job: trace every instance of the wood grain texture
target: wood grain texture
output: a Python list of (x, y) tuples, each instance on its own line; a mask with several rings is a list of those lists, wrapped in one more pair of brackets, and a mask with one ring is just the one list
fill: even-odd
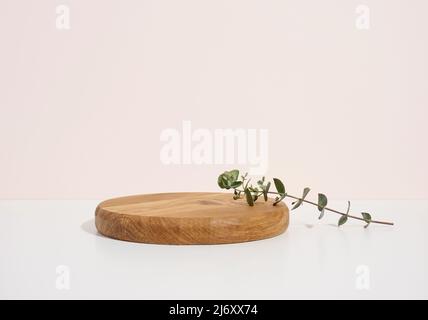
[(274, 207), (272, 199), (267, 202), (260, 200), (252, 207), (248, 206), (245, 200), (233, 200), (231, 194), (227, 193), (164, 193), (158, 194), (138, 195), (105, 200), (96, 207), (95, 220), (96, 227), (101, 234), (112, 238), (129, 241), (157, 244), (215, 244), (245, 242), (272, 237), (283, 233), (289, 225), (289, 210), (283, 202)]

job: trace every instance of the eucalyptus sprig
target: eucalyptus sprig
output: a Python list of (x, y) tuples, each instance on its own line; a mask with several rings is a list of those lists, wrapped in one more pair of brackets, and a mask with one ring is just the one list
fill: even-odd
[(239, 175), (239, 170), (234, 169), (234, 170), (223, 172), (218, 178), (218, 184), (221, 189), (233, 189), (234, 194), (233, 199), (237, 200), (244, 196), (249, 206), (254, 206), (255, 202), (261, 197), (263, 197), (264, 201), (268, 201), (268, 195), (275, 195), (275, 197), (273, 205), (276, 205), (287, 197), (293, 199), (292, 206), (293, 204), (292, 210), (296, 209), (304, 203), (308, 203), (317, 207), (319, 212), (319, 219), (323, 219), (325, 211), (333, 212), (339, 215), (338, 226), (345, 224), (350, 219), (354, 219), (366, 222), (364, 227), (366, 228), (371, 224), (393, 225), (392, 222), (373, 220), (371, 214), (366, 212), (361, 212), (361, 217), (350, 214), (350, 200), (348, 203), (346, 212), (343, 212), (327, 207), (328, 200), (326, 195), (318, 192), (318, 201), (316, 202), (305, 200), (311, 189), (307, 187), (304, 189), (301, 197), (294, 196), (287, 193), (283, 183), (279, 178), (274, 178), (273, 182), (277, 191), (270, 191), (271, 183), (270, 181), (266, 181), (265, 176), (258, 180), (256, 185), (250, 184), (251, 179), (248, 178), (248, 174)]

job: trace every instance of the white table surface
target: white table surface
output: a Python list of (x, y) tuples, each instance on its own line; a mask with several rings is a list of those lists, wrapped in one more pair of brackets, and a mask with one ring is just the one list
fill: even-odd
[[(89, 299), (97, 298), (140, 299), (273, 299), (306, 298), (372, 299), (385, 298), (428, 298), (428, 201), (355, 201), (352, 206), (357, 211), (365, 209), (373, 212), (373, 217), (393, 220), (397, 224), (393, 227), (374, 225), (367, 229), (362, 228), (361, 222), (352, 222), (340, 228), (335, 227), (337, 216), (327, 213), (323, 220), (318, 221), (316, 208), (306, 205), (292, 213), (290, 226), (286, 233), (271, 239), (240, 244), (207, 246), (171, 246), (130, 243), (110, 239), (97, 234), (94, 224), (94, 209), (99, 201), (2, 200), (0, 204), (0, 299), (20, 298)], [(58, 277), (64, 277), (64, 273), (56, 274), (59, 265), (65, 265), (69, 271), (69, 288), (57, 287)], [(346, 208), (346, 202), (333, 202), (331, 207)]]

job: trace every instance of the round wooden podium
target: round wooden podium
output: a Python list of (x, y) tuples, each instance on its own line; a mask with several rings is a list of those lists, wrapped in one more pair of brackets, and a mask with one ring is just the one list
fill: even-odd
[(220, 244), (244, 242), (274, 237), (282, 233), (287, 229), (289, 221), (289, 210), (283, 202), (273, 207), (273, 199), (266, 202), (261, 199), (251, 208), (244, 199), (233, 200), (231, 193), (200, 193), (167, 193), (139, 195), (116, 198), (104, 201), (97, 206), (95, 214), (95, 222), (97, 230), (102, 234), (108, 237), (127, 241), (157, 244)]

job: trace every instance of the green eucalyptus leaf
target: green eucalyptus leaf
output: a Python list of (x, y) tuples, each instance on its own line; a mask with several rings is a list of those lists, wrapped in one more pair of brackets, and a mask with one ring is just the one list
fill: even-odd
[(278, 197), (276, 198), (274, 203), (272, 204), (275, 206), (279, 203), (284, 199), (286, 195), (284, 194), (282, 195), (280, 196), (282, 197)]
[(305, 187), (303, 192), (302, 199), (305, 199), (307, 195), (310, 191), (311, 189), (309, 187)]
[(350, 206), (350, 201), (348, 201), (348, 204), (346, 214), (347, 216), (349, 214), (350, 208), (351, 204)]
[(256, 187), (251, 186), (247, 188), (252, 192), (257, 192), (260, 190)]
[(246, 184), (245, 182), (244, 190), (247, 189), (249, 184), (251, 180), (251, 178), (248, 180), (247, 180)]
[(250, 206), (254, 206), (254, 202), (253, 197), (249, 189), (247, 187), (244, 191), (248, 205)]
[(228, 172), (228, 173), (230, 177), (230, 181), (234, 182), (238, 179), (239, 175), (239, 170), (235, 169)]
[(218, 186), (222, 189), (226, 188), (225, 181), (223, 175), (220, 175), (218, 178), (217, 183), (218, 181)]
[(364, 221), (365, 219), (366, 225), (363, 227), (366, 228), (370, 225), (372, 218), (370, 214), (365, 212), (360, 213), (362, 214)]
[(348, 205), (347, 207), (346, 214), (341, 216), (338, 221), (338, 226), (340, 226), (346, 223), (348, 219), (348, 215), (350, 210), (350, 201), (348, 201)]
[(303, 202), (301, 199), (298, 200), (292, 203), (294, 205), (291, 210), (294, 210), (298, 208)]
[(227, 172), (225, 172), (222, 176), (222, 178), (223, 184), (226, 189), (230, 189), (231, 187), (232, 181), (229, 173)]
[(276, 178), (273, 178), (274, 182), (277, 192), (281, 195), (285, 195), (285, 187), (281, 180), (280, 180)]
[(233, 188), (236, 186), (238, 186), (237, 179), (239, 176), (239, 170), (233, 170), (229, 171), (226, 171), (219, 176), (218, 179), (218, 184), (220, 188), (224, 189), (228, 189)]
[(322, 219), (324, 216), (325, 211), (323, 208), (320, 212), (319, 218), (317, 219)]
[(298, 208), (303, 202), (302, 200), (298, 200), (298, 201), (292, 203), (293, 205), (294, 203), (294, 205), (291, 210), (294, 210)]
[(269, 181), (266, 186), (263, 190), (264, 200), (267, 201), (268, 199), (268, 195), (269, 189), (271, 185), (271, 182)]
[(365, 221), (368, 222), (372, 220), (372, 218), (370, 214), (365, 212), (363, 212), (361, 213)]
[(232, 183), (231, 186), (233, 188), (237, 188), (242, 185), (243, 182), (241, 181), (236, 181)]
[(323, 211), (326, 206), (328, 202), (327, 198), (324, 194), (320, 193), (318, 195), (318, 209), (319, 211)]
[(338, 226), (340, 226), (346, 223), (348, 219), (348, 215), (344, 215), (340, 217), (338, 222)]
[(294, 205), (291, 210), (297, 209), (298, 207), (302, 205), (303, 201), (307, 195), (310, 191), (310, 188), (306, 187), (307, 188), (304, 188), (303, 194), (301, 199), (299, 199), (296, 201), (292, 203)]

